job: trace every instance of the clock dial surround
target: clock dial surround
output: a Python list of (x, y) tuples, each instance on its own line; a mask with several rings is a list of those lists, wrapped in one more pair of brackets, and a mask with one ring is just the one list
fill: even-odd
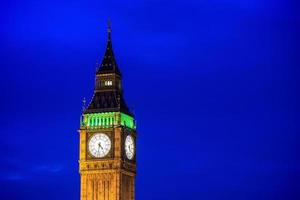
[(135, 152), (135, 146), (133, 137), (131, 135), (127, 135), (125, 139), (125, 154), (127, 158), (127, 159), (132, 160), (134, 158)]
[(96, 133), (98, 134), (94, 134), (90, 139), (88, 145), (89, 152), (93, 157), (98, 158), (102, 158), (106, 156), (110, 151), (112, 144), (110, 139), (109, 136), (103, 133)]

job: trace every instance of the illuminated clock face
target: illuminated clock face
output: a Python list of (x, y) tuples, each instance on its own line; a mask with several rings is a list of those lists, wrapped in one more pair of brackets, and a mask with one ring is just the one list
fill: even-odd
[(107, 155), (109, 152), (111, 148), (111, 142), (109, 137), (105, 134), (101, 133), (97, 133), (91, 137), (88, 145), (89, 151), (93, 156), (97, 158), (101, 158)]
[(125, 152), (128, 159), (131, 160), (133, 159), (135, 151), (135, 147), (133, 137), (129, 135), (128, 135), (125, 140)]

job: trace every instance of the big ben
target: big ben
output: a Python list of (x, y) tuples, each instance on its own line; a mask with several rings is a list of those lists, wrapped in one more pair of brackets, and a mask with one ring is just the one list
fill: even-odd
[(83, 111), (81, 119), (79, 133), (80, 137), (79, 158), (80, 186), (80, 200), (135, 200), (135, 194), (136, 158), (136, 128), (134, 116), (128, 107), (123, 96), (122, 75), (115, 58), (112, 47), (111, 28), (109, 25), (107, 44), (104, 56), (102, 61), (97, 68), (94, 91), (93, 97)]

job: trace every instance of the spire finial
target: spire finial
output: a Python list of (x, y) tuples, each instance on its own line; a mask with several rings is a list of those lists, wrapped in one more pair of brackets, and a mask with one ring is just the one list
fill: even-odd
[(108, 24), (107, 22), (108, 27), (107, 31), (109, 32), (107, 33), (111, 33), (112, 30), (111, 25), (111, 21), (109, 17), (108, 19)]

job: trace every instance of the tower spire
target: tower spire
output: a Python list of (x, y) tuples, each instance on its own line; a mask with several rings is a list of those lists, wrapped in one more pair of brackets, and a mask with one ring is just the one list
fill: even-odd
[(107, 26), (107, 32), (110, 34), (112, 30), (111, 23), (110, 17), (109, 19), (108, 17)]
[(108, 31), (108, 38), (104, 55), (101, 63), (97, 64), (99, 66), (96, 73), (95, 82), (95, 86), (94, 95), (91, 101), (88, 105), (86, 109), (84, 110), (84, 114), (90, 113), (101, 112), (121, 112), (126, 114), (130, 116), (134, 116), (133, 115), (127, 105), (123, 96), (122, 83), (122, 75), (117, 64), (114, 54), (112, 46), (111, 31), (111, 23), (108, 19), (107, 33)]
[(109, 19), (108, 17), (107, 25), (108, 39), (108, 43), (111, 43), (111, 34), (112, 30), (110, 17)]
[(100, 65), (97, 71), (97, 74), (106, 73), (110, 72), (111, 73), (115, 73), (119, 75), (121, 75), (121, 73), (117, 65), (117, 64), (113, 51), (112, 46), (111, 31), (112, 33), (111, 22), (109, 18), (108, 20), (107, 27), (108, 37), (107, 41), (106, 50), (104, 56)]

